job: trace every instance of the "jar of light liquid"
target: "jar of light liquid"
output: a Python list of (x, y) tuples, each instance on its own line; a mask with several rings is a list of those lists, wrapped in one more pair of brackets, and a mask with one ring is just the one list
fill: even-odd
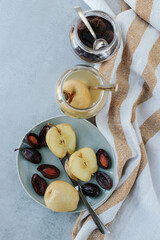
[(75, 118), (89, 118), (94, 116), (101, 110), (105, 103), (107, 98), (107, 94), (105, 91), (92, 89), (93, 86), (104, 85), (105, 81), (101, 75), (97, 70), (92, 67), (84, 65), (78, 65), (73, 68), (66, 71), (60, 78), (57, 85), (57, 97), (58, 103), (61, 109), (65, 114)]

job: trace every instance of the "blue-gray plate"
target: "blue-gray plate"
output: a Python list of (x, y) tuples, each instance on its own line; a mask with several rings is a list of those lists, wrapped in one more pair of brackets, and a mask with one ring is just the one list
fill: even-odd
[[(105, 138), (98, 129), (97, 127), (88, 121), (83, 119), (77, 119), (71, 118), (67, 116), (62, 116), (58, 117), (52, 118), (42, 122), (34, 127), (29, 131), (38, 134), (45, 124), (50, 123), (55, 125), (63, 123), (67, 123), (71, 125), (74, 130), (76, 134), (76, 150), (85, 147), (89, 147), (93, 149), (95, 153), (101, 148), (107, 151), (110, 156), (112, 161), (112, 165), (110, 169), (104, 169), (100, 168), (97, 170), (105, 172), (110, 176), (113, 182), (113, 188), (110, 190), (106, 190), (100, 187), (101, 191), (100, 196), (96, 197), (87, 197), (87, 198), (93, 207), (99, 206), (102, 203), (110, 196), (114, 187), (116, 166), (115, 161), (115, 156), (114, 152), (112, 148)], [(48, 147), (44, 147), (38, 150), (42, 156), (42, 161), (38, 164), (34, 164), (30, 162), (25, 159), (20, 151), (18, 152), (17, 163), (17, 167), (20, 180), (25, 190), (29, 195), (32, 198), (41, 205), (45, 206), (44, 200), (43, 196), (39, 196), (34, 190), (31, 183), (31, 179), (33, 174), (35, 173), (39, 174), (43, 179), (44, 177), (41, 173), (37, 171), (37, 167), (41, 164), (50, 164), (54, 165), (59, 168), (60, 172), (61, 172), (60, 176), (56, 179), (45, 179), (48, 184), (49, 184), (53, 181), (59, 180), (63, 180), (71, 183), (71, 182), (62, 166), (59, 159), (50, 151)], [(80, 212), (86, 209), (82, 201), (80, 200), (77, 208), (74, 212)], [(29, 147), (23, 138), (19, 148)], [(96, 180), (95, 173), (89, 182), (98, 184)], [(81, 185), (85, 182), (80, 181)]]

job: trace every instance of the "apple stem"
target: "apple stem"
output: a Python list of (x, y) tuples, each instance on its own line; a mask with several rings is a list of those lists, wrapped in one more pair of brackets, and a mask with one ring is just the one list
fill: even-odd
[(48, 123), (48, 125), (55, 127), (60, 134), (61, 136), (61, 132), (54, 124)]
[(14, 149), (14, 151), (20, 150), (24, 150), (24, 148), (16, 148), (18, 149)]
[(65, 91), (63, 91), (63, 93), (67, 102), (70, 104), (71, 103), (73, 99), (76, 94), (76, 92), (75, 91), (71, 93), (69, 93)]
[(72, 92), (74, 93), (70, 94), (68, 101), (69, 105), (71, 103), (73, 99), (76, 94), (76, 92)]

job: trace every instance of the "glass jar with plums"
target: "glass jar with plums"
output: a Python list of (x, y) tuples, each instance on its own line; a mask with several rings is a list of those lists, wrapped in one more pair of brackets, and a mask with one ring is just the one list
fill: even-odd
[(121, 36), (119, 28), (115, 20), (110, 16), (106, 13), (101, 11), (94, 11), (91, 10), (84, 12), (85, 17), (86, 17), (95, 33), (95, 34), (98, 39), (102, 38), (106, 40), (108, 44), (104, 47), (99, 49), (94, 49), (93, 44), (94, 46), (94, 40), (95, 40), (81, 19), (79, 18), (76, 19), (74, 24), (71, 29), (70, 34), (70, 39), (72, 47), (75, 53), (83, 60), (88, 62), (93, 63), (103, 62), (110, 59), (113, 55), (114, 56), (120, 46), (121, 38)]

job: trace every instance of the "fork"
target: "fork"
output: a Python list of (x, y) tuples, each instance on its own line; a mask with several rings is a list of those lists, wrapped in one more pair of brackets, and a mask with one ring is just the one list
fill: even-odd
[[(84, 204), (88, 210), (93, 220), (98, 228), (102, 234), (106, 234), (104, 233), (110, 234), (110, 232), (108, 228), (104, 225), (88, 201), (83, 193), (80, 185), (78, 181), (76, 181), (69, 177), (69, 175), (67, 174), (73, 185), (79, 193), (79, 195), (82, 200)], [(61, 162), (64, 169), (66, 172), (65, 167), (65, 161), (68, 160), (68, 156), (67, 156), (61, 160), (59, 161)]]

